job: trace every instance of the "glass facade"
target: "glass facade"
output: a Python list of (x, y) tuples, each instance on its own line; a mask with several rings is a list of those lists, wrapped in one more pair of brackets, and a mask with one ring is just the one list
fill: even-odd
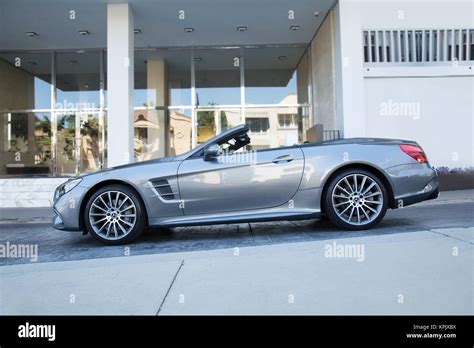
[(243, 122), (242, 121), (241, 108), (230, 108), (228, 107), (224, 108), (218, 107), (220, 108), (200, 108), (196, 110), (197, 120), (197, 128), (196, 132), (197, 136), (197, 143), (199, 144), (208, 140), (218, 134)]
[(3, 174), (12, 175), (19, 175), (31, 173), (38, 174), (48, 174), (51, 162), (51, 114), (44, 112), (12, 112), (0, 114), (2, 130), (2, 152), (1, 161)]
[(0, 53), (0, 128), (2, 135), (0, 147), (0, 176), (11, 175), (77, 175), (78, 173), (99, 170), (104, 167), (105, 149), (105, 113), (103, 93), (104, 87), (103, 51), (96, 51), (5, 53)]
[(297, 86), (296, 68), (301, 57), (304, 52), (304, 48), (282, 47), (254, 48), (245, 49), (244, 53), (245, 75), (245, 98), (246, 104), (279, 104), (288, 103), (296, 104)]
[(241, 87), (240, 74), (241, 60), (240, 49), (236, 49), (232, 48), (228, 49), (217, 49), (195, 50), (194, 53), (195, 75), (196, 91), (196, 105), (204, 107), (219, 105), (241, 105), (241, 100), (240, 85)]
[[(308, 64), (304, 46), (282, 47), (156, 48), (136, 49), (134, 60), (134, 145), (135, 161), (139, 161), (179, 154), (238, 124), (244, 123), (249, 126), (253, 149), (291, 145), (305, 140), (305, 130), (309, 127)], [(78, 51), (11, 53), (0, 54), (0, 127), (2, 134), (0, 153), (0, 175), (75, 175), (79, 173), (96, 171), (106, 167), (107, 113), (106, 52), (100, 50)]]
[(100, 51), (85, 52), (58, 52), (56, 55), (56, 109), (99, 109), (100, 105)]
[(52, 90), (51, 85), (52, 57), (51, 53), (23, 53), (10, 53), (0, 54), (0, 110), (20, 110), (49, 109), (51, 106), (51, 94)]
[(246, 123), (249, 128), (249, 135), (252, 140), (250, 148), (255, 150), (267, 148), (271, 148), (283, 146), (290, 146), (304, 141), (301, 115), (303, 114), (303, 109), (307, 108), (306, 106), (300, 107), (296, 106), (276, 105), (275, 106), (255, 107), (246, 108)]
[(151, 49), (141, 50), (137, 49), (135, 53), (134, 78), (135, 89), (134, 94), (134, 144), (135, 160), (139, 161), (179, 154), (190, 150), (192, 145), (192, 127), (191, 82), (191, 49)]

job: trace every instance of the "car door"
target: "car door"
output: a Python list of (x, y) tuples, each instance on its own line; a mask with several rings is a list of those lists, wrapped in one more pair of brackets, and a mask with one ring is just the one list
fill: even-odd
[(271, 149), (245, 153), (237, 152), (231, 155), (222, 155), (208, 161), (201, 157), (190, 158), (183, 161), (178, 170), (178, 178), (180, 194), (186, 215), (228, 212), (268, 208), (285, 204), (294, 196), (300, 184), (304, 166), (304, 155), (301, 149), (295, 145), (291, 147)]

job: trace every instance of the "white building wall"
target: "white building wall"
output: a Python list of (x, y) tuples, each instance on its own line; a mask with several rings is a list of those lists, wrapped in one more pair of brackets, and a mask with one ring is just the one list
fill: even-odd
[(444, 77), (422, 78), (415, 77), (393, 78), (365, 78), (366, 114), (366, 128), (367, 136), (397, 138), (402, 138), (416, 141), (423, 147), (427, 154), (431, 164), (437, 167), (443, 166), (454, 167), (468, 167), (473, 165), (473, 77)]
[(336, 104), (338, 124), (343, 137), (347, 138), (366, 135), (365, 126), (365, 112), (362, 70), (363, 66), (361, 22), (361, 1), (340, 0), (334, 9), (335, 21), (335, 31), (336, 55), (335, 59), (336, 63)]
[[(474, 2), (467, 0), (457, 1), (449, 0), (427, 1), (423, 0), (399, 1), (380, 0), (371, 1), (340, 0), (335, 9), (336, 37), (336, 49), (337, 103), (338, 117), (343, 117), (342, 128), (345, 137), (365, 136), (402, 138), (418, 141), (424, 148), (433, 166), (462, 167), (474, 166), (473, 144), (474, 128), (474, 111), (473, 107), (474, 91), (474, 62), (454, 64), (448, 62), (441, 66), (432, 66), (428, 63), (402, 67), (373, 67), (363, 66), (363, 30), (432, 29), (461, 29), (474, 28)], [(411, 106), (412, 110), (396, 111)]]

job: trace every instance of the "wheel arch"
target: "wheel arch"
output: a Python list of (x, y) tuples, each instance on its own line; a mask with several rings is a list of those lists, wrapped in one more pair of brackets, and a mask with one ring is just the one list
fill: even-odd
[(381, 180), (385, 187), (387, 191), (389, 197), (388, 206), (390, 208), (395, 208), (394, 199), (394, 193), (392, 185), (389, 179), (386, 175), (382, 170), (372, 165), (365, 163), (356, 162), (352, 162), (336, 168), (330, 173), (329, 173), (324, 181), (323, 188), (320, 200), (320, 205), (322, 213), (325, 211), (324, 202), (327, 190), (333, 178), (340, 174), (342, 172), (346, 170), (353, 169), (362, 169), (368, 171), (374, 175)]
[(84, 214), (87, 203), (92, 195), (100, 189), (106, 186), (113, 185), (122, 185), (127, 187), (136, 193), (138, 197), (143, 205), (145, 213), (145, 221), (148, 226), (148, 215), (147, 206), (140, 192), (133, 185), (128, 182), (118, 179), (108, 179), (110, 180), (105, 180), (98, 183), (91, 187), (84, 196), (81, 203), (79, 214), (79, 225), (81, 230), (86, 231), (84, 220)]

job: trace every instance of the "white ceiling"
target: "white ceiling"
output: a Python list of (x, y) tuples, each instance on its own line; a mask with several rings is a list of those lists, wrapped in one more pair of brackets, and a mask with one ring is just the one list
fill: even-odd
[[(0, 50), (69, 49), (106, 48), (106, 4), (113, 2), (129, 2), (134, 12), (135, 28), (142, 29), (142, 34), (135, 36), (135, 47), (223, 46), (238, 45), (308, 44), (327, 13), (337, 0), (155, 0), (136, 0), (122, 1), (100, 0), (0, 0)], [(185, 10), (185, 20), (178, 20), (178, 10)], [(27, 37), (24, 33), (31, 31), (38, 33), (38, 37)], [(77, 30), (88, 30), (91, 35), (81, 36)], [(295, 31), (288, 30), (291, 25), (299, 25), (301, 30)], [(288, 10), (293, 10), (295, 15), (293, 20), (288, 19)], [(247, 31), (239, 32), (235, 29), (239, 26), (247, 26)], [(76, 19), (72, 21), (69, 17), (71, 10), (75, 11)], [(193, 33), (184, 33), (186, 27), (195, 28)], [(314, 12), (319, 12), (319, 16), (315, 17)]]
[[(243, 53), (245, 59), (246, 81), (248, 85), (258, 85), (262, 83), (274, 85), (286, 85), (299, 61), (328, 11), (337, 0), (128, 0), (134, 12), (135, 27), (143, 32), (135, 37), (135, 47), (144, 49), (135, 52), (136, 85), (143, 85), (146, 80), (146, 61), (150, 59), (165, 59), (168, 63), (169, 74), (183, 79), (183, 85), (190, 84), (190, 51), (178, 48), (195, 46), (195, 58), (202, 58), (196, 65), (197, 78), (207, 78), (198, 71), (221, 71), (211, 76), (215, 85), (227, 85), (230, 78), (239, 79), (238, 73), (233, 74), (233, 58), (241, 55), (240, 49), (207, 50), (198, 47), (246, 46)], [(68, 89), (86, 81), (92, 90), (98, 88), (99, 52), (76, 53), (79, 49), (84, 50), (106, 48), (107, 3), (128, 2), (104, 0), (0, 0), (0, 58), (13, 64), (15, 58), (20, 57), (23, 63), (22, 68), (46, 80), (50, 80), (51, 62), (49, 54), (36, 51), (64, 50), (69, 52), (58, 53), (57, 60), (58, 70), (57, 81), (60, 89)], [(179, 21), (177, 13), (184, 9), (186, 18)], [(87, 30), (91, 34), (86, 36), (79, 35), (78, 30)], [(239, 32), (235, 29), (239, 26), (247, 26), (247, 31)], [(185, 33), (183, 28), (194, 27), (194, 33)], [(25, 32), (36, 32), (38, 37), (27, 37)], [(300, 26), (299, 31), (289, 31), (290, 26)], [(290, 20), (287, 13), (294, 10), (294, 19)], [(70, 11), (75, 11), (75, 20), (69, 19)], [(25, 49), (37, 52), (25, 53)], [(280, 60), (281, 55), (287, 59)]]

